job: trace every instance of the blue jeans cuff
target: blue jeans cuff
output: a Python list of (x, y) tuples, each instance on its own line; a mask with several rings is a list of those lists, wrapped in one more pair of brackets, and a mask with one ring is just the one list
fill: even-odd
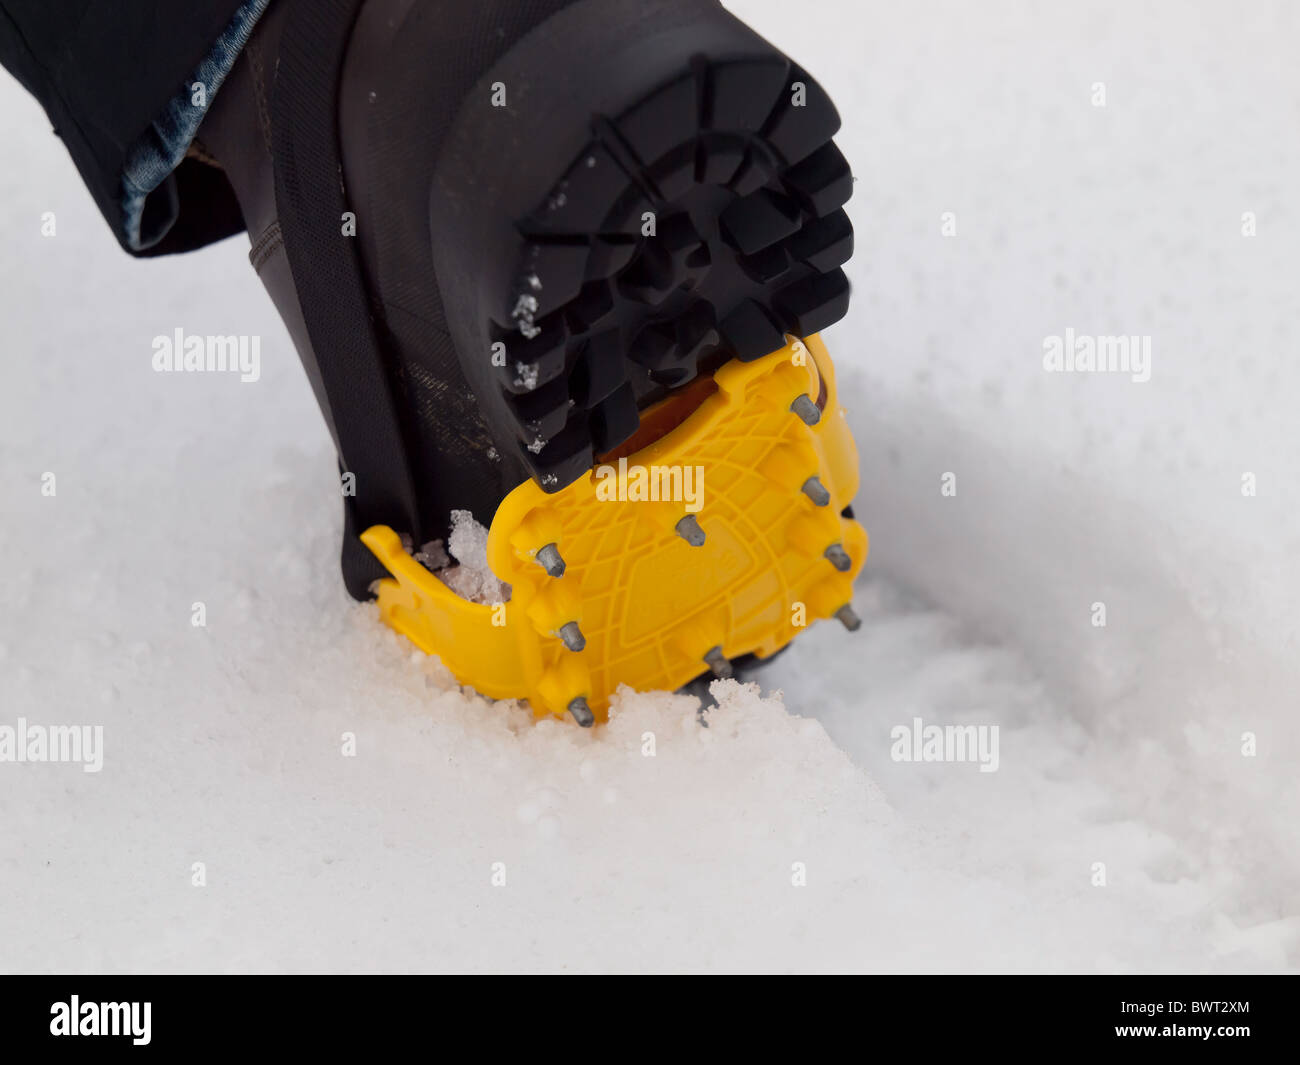
[[(200, 62), (186, 86), (173, 98), (147, 131), (129, 150), (122, 177), (124, 225), (128, 246), (135, 251), (144, 250), (163, 239), (175, 218), (169, 219), (159, 232), (141, 233), (146, 199), (162, 185), (183, 160), (217, 92), (237, 60), (270, 0), (247, 0), (205, 58)], [(201, 96), (196, 90), (200, 84), (203, 88)]]

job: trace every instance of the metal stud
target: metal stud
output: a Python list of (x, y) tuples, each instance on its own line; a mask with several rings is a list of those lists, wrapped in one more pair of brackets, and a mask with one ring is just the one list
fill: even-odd
[(589, 728), (593, 726), (595, 720), (594, 715), (587, 702), (586, 698), (580, 696), (573, 699), (568, 705), (568, 710), (578, 725), (583, 728)]
[(852, 567), (852, 560), (841, 544), (837, 543), (827, 548), (824, 555), (839, 572), (848, 572)]
[(564, 575), (566, 568), (566, 564), (559, 552), (556, 543), (549, 543), (537, 551), (535, 558), (537, 563), (542, 566), (548, 575), (554, 578), (558, 578)]
[(808, 394), (804, 393), (799, 396), (791, 403), (790, 410), (797, 414), (808, 426), (815, 426), (820, 421), (821, 412)]
[(861, 620), (855, 612), (850, 604), (845, 604), (836, 611), (834, 616), (838, 619), (849, 632), (855, 632), (861, 627)]
[(802, 485), (802, 490), (816, 506), (821, 507), (827, 506), (830, 502), (830, 494), (818, 477), (814, 475), (808, 478)]
[(676, 533), (692, 547), (699, 547), (705, 543), (706, 537), (694, 514), (687, 514), (678, 521), (675, 526)]
[(708, 665), (713, 674), (717, 677), (725, 679), (733, 677), (734, 671), (731, 663), (723, 654), (720, 646), (714, 646), (703, 657), (704, 662)]
[(581, 652), (586, 647), (586, 640), (576, 621), (570, 621), (559, 628), (559, 635), (568, 650), (575, 652)]

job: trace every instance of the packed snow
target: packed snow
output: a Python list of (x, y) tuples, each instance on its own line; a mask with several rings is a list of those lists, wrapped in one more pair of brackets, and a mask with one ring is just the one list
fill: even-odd
[[(0, 971), (1190, 971), (1295, 970), (1300, 962), (1300, 639), (1300, 299), (1297, 295), (1300, 73), (1293, 64), (1300, 12), (1292, 3), (877, 3), (734, 0), (731, 6), (821, 79), (846, 120), (840, 144), (856, 167), (854, 305), (827, 335), (863, 461), (858, 511), (873, 541), (857, 594), (860, 632), (819, 624), (748, 684), (716, 681), (704, 728), (694, 696), (623, 691), (609, 725), (589, 732), (474, 695), (346, 596), (336, 570), (341, 518), (331, 444), (289, 340), (247, 262), (244, 237), (178, 260), (130, 262), (118, 250), (36, 104), (0, 75), (3, 373), (0, 395), (0, 552), (9, 561), (0, 603), (0, 725), (102, 725), (103, 767), (0, 762)], [(187, 334), (261, 336), (261, 377), (153, 372), (150, 342), (181, 327)], [(1046, 372), (1044, 341), (1074, 334), (1150, 337), (1150, 375)], [(997, 762), (914, 760), (929, 727), (997, 729)], [(475, 530), (446, 546), (466, 569)]]
[(510, 586), (496, 577), (487, 560), (488, 529), (474, 518), (469, 510), (453, 510), (451, 514), (452, 524), (446, 548), (456, 563), (437, 570), (437, 575), (454, 591), (463, 598), (476, 603), (489, 604), (508, 602), (512, 596)]

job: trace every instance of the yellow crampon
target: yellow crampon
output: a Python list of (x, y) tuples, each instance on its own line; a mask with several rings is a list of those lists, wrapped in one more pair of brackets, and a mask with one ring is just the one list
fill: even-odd
[(361, 538), (393, 576), (378, 584), (378, 604), (384, 621), (427, 653), (437, 655), (460, 682), (494, 698), (527, 698), (537, 716), (571, 713), (582, 725), (605, 719), (610, 696), (621, 683), (640, 690), (675, 689), (710, 669), (725, 676), (731, 659), (750, 653), (768, 658), (812, 621), (837, 616), (851, 629), (858, 624), (850, 605), (853, 581), (866, 559), (868, 537), (860, 524), (841, 514), (859, 487), (857, 453), (837, 398), (831, 361), (818, 335), (748, 363), (731, 361), (714, 375), (643, 413), (641, 430), (615, 454), (559, 492), (550, 495), (528, 480), (504, 499), (489, 530), (488, 565), (513, 591), (508, 604), (477, 604), (462, 599), (404, 550), (397, 534), (383, 525), (367, 529)]

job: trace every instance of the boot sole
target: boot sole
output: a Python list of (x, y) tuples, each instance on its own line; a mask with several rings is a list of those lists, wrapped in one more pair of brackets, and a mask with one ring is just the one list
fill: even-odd
[(493, 66), (462, 102), (438, 161), (429, 203), (435, 262), (448, 322), (464, 371), (500, 447), (513, 454), (544, 491), (559, 492), (638, 431), (642, 409), (732, 359), (752, 361), (833, 324), (847, 313), (850, 284), (841, 268), (853, 251), (853, 230), (843, 207), (852, 193), (851, 169), (831, 139), (841, 123), (829, 98), (805, 71), (711, 0), (581, 0), (538, 25)]

